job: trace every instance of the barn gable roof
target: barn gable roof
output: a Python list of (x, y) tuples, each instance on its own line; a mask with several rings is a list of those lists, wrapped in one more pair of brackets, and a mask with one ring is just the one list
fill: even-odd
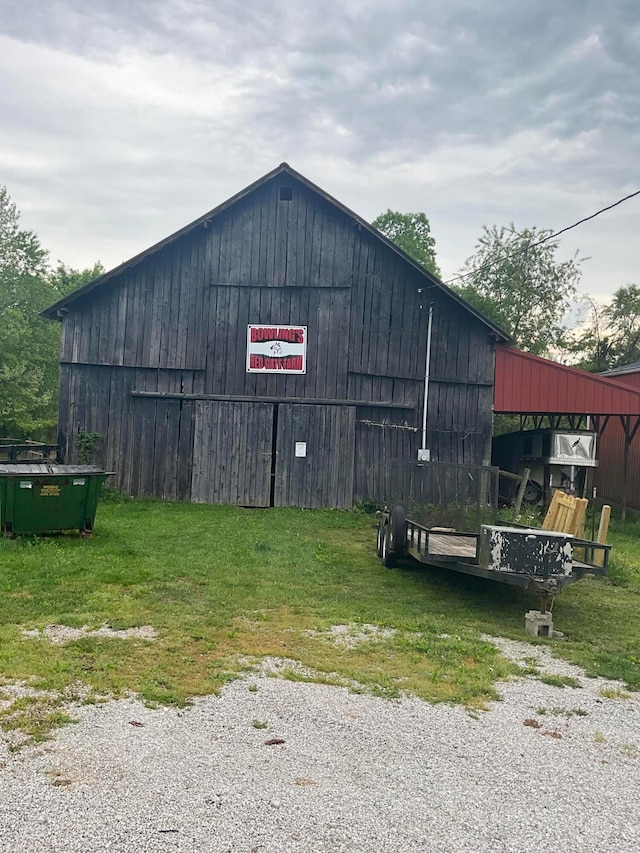
[(428, 280), (428, 287), (437, 287), (474, 317), (487, 326), (499, 341), (511, 342), (509, 335), (478, 311), (386, 237), (369, 223), (294, 169), (286, 161), (277, 167), (224, 202), (177, 231), (109, 271), (72, 292), (41, 312), (42, 316), (49, 319), (60, 319), (67, 313), (74, 302), (106, 284), (127, 270), (142, 262), (168, 245), (178, 240), (225, 211), (280, 175), (286, 174), (326, 201), (386, 245)]

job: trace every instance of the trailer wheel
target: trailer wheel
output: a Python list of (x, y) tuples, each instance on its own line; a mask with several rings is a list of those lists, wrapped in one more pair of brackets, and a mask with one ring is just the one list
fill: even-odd
[(383, 545), (384, 531), (387, 525), (380, 518), (377, 529), (376, 552), (378, 557), (381, 558), (382, 557)]
[(396, 564), (396, 554), (391, 549), (391, 532), (390, 525), (386, 524), (384, 527), (381, 546), (381, 560), (383, 565), (388, 568), (393, 568)]
[(390, 550), (397, 555), (405, 554), (407, 542), (407, 527), (405, 509), (400, 505), (396, 505), (391, 508), (389, 525), (391, 534), (390, 539)]
[(526, 486), (523, 498), (524, 503), (531, 505), (536, 505), (540, 503), (543, 497), (543, 488), (535, 481), (529, 480)]

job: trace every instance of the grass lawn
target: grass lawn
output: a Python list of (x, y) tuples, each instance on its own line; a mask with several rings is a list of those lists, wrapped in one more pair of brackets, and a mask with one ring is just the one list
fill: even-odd
[[(405, 690), (431, 701), (453, 701), (480, 708), (497, 695), (492, 684), (518, 670), (478, 635), (485, 633), (524, 640), (524, 612), (537, 605), (535, 597), (511, 587), (408, 563), (398, 570), (383, 569), (375, 555), (374, 517), (359, 513), (287, 509), (249, 510), (240, 508), (134, 500), (101, 503), (91, 541), (71, 535), (0, 540), (0, 686), (23, 680), (37, 692), (0, 705), (0, 725), (39, 738), (65, 719), (64, 698), (93, 701), (134, 691), (151, 703), (184, 703), (194, 696), (216, 692), (225, 681), (251, 669), (266, 655), (290, 660), (287, 676), (343, 684), (392, 697)], [(640, 523), (615, 524), (611, 538), (616, 551), (611, 572), (615, 582), (587, 579), (567, 589), (554, 603), (554, 620), (566, 639), (550, 641), (556, 654), (584, 666), (588, 673), (622, 679), (631, 689), (640, 686)], [(86, 636), (58, 646), (22, 633), (55, 624), (96, 629), (105, 623), (116, 629), (151, 625), (157, 634), (156, 640)], [(329, 630), (336, 625), (376, 625), (396, 631), (370, 634), (354, 645), (336, 644)]]

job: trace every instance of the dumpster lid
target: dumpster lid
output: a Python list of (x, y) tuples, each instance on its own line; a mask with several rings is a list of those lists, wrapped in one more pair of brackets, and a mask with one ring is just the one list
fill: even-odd
[(111, 474), (98, 467), (90, 465), (70, 465), (51, 463), (28, 463), (0, 464), (0, 476), (28, 476), (32, 477), (45, 476), (70, 476), (94, 474)]

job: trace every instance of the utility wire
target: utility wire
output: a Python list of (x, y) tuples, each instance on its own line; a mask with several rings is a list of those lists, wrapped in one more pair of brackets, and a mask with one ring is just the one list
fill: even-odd
[(634, 197), (640, 195), (640, 189), (582, 219), (543, 238), (495, 261), (490, 261), (475, 269), (467, 273), (452, 278), (442, 283), (447, 285), (460, 280), (479, 273), (485, 269), (496, 265), (526, 252), (566, 232), (571, 230)]

